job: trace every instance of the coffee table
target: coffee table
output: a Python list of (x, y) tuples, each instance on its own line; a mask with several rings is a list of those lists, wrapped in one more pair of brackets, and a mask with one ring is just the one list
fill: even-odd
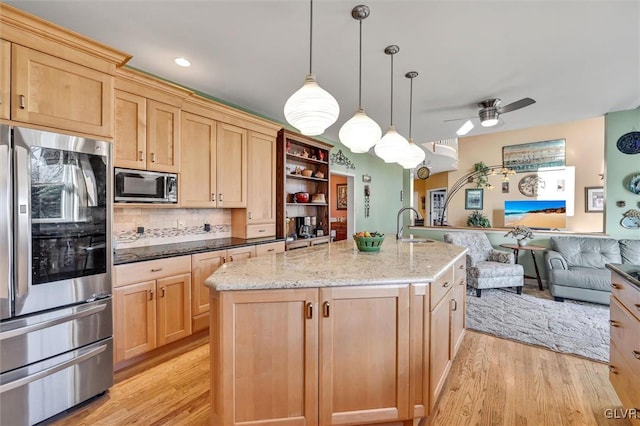
[(535, 277), (531, 276), (525, 275), (526, 278), (533, 278), (537, 279), (539, 290), (543, 290), (543, 287), (539, 271), (536, 260), (535, 253), (537, 251), (545, 250), (546, 248), (541, 246), (531, 245), (520, 246), (516, 244), (500, 244), (500, 248), (501, 247), (507, 248), (513, 250), (515, 258), (515, 262), (518, 263), (518, 256), (519, 250), (525, 250), (530, 252), (532, 257), (536, 275)]

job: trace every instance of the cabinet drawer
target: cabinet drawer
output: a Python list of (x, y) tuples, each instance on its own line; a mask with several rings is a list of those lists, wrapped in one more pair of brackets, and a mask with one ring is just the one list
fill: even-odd
[[(633, 369), (631, 362), (623, 353), (623, 350), (618, 348), (615, 342), (612, 342), (610, 351), (609, 376), (611, 382), (624, 407), (628, 409), (633, 408), (640, 409), (640, 382), (638, 376), (638, 368)], [(640, 361), (633, 359), (638, 364)]]
[(285, 251), (284, 241), (279, 241), (281, 242), (277, 242), (265, 244), (261, 244), (256, 246), (256, 256), (259, 256), (272, 253), (281, 253)]
[(291, 241), (291, 242), (286, 243), (286, 250), (291, 250), (309, 247), (309, 241), (307, 240), (302, 239), (302, 240)]
[(610, 307), (611, 339), (617, 346), (623, 357), (636, 373), (637, 383), (640, 383), (640, 322), (625, 309), (615, 297), (612, 297)]
[(114, 287), (124, 286), (123, 285), (145, 281), (155, 280), (159, 278), (190, 273), (191, 271), (191, 255), (171, 258), (154, 260), (114, 266)]
[(430, 301), (431, 311), (435, 307), (444, 296), (453, 288), (454, 278), (453, 268), (449, 268), (448, 270), (433, 283), (430, 286)]
[(640, 321), (640, 290), (639, 290), (615, 272), (611, 272), (612, 280), (612, 295), (616, 297), (619, 302), (623, 305)]
[(275, 223), (270, 223), (272, 224), (267, 224), (247, 225), (247, 239), (254, 238), (273, 236), (275, 236), (276, 232), (276, 227)]
[(466, 285), (466, 256), (463, 256), (455, 262), (453, 267), (454, 279), (454, 283), (462, 285)]

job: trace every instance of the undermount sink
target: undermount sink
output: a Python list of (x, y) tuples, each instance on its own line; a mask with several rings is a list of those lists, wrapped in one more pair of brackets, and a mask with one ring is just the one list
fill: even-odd
[(416, 243), (431, 243), (435, 241), (435, 240), (423, 238), (401, 238), (400, 240), (401, 242)]

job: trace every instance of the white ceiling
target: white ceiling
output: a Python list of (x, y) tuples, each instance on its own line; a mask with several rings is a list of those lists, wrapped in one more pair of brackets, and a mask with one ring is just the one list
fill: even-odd
[[(401, 47), (394, 59), (394, 121), (399, 132), (407, 138), (409, 131), (409, 81), (403, 74), (415, 70), (420, 74), (414, 81), (412, 135), (418, 144), (453, 137), (463, 121), (443, 122), (457, 117), (476, 117), (472, 135), (566, 122), (600, 116), (608, 112), (637, 108), (640, 104), (640, 0), (437, 1), (371, 0), (365, 2), (338, 0), (318, 0), (314, 1), (313, 68), (320, 85), (334, 95), (341, 108), (339, 120), (322, 135), (336, 141), (340, 126), (355, 113), (358, 97), (358, 22), (351, 17), (351, 9), (358, 4), (368, 4), (372, 15), (363, 22), (363, 102), (368, 114), (386, 131), (390, 121), (390, 59), (382, 50), (392, 43)], [(42, 1), (22, 0), (7, 3), (133, 55), (129, 65), (224, 100), (284, 123), (283, 104), (302, 84), (309, 67), (309, 2), (305, 0), (112, 1)], [(503, 115), (501, 125), (487, 129), (479, 127), (477, 102), (492, 97), (502, 98), (502, 106), (527, 96), (537, 101), (534, 105)], [(187, 57), (194, 65), (188, 69), (175, 66), (173, 59), (179, 56)]]

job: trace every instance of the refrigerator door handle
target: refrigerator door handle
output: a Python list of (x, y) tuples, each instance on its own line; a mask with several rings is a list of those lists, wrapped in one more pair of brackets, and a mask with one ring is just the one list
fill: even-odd
[(57, 318), (49, 319), (26, 326), (2, 332), (0, 332), (0, 343), (4, 340), (12, 338), (46, 328), (54, 326), (58, 324), (93, 315), (104, 310), (107, 306), (107, 303), (101, 304), (89, 307), (81, 307), (75, 308), (75, 312), (68, 315), (63, 315)]
[(91, 358), (105, 351), (108, 345), (103, 344), (80, 355), (74, 358), (25, 377), (0, 385), (0, 395), (3, 393), (28, 384), (48, 376)]
[(14, 155), (15, 159), (14, 164), (16, 172), (15, 203), (14, 211), (16, 226), (15, 230), (16, 258), (16, 279), (17, 289), (16, 296), (21, 297), (27, 294), (31, 285), (31, 278), (32, 260), (30, 254), (32, 249), (31, 222), (30, 178), (31, 172), (29, 157), (29, 148), (16, 143), (14, 149)]
[(5, 125), (0, 125), (0, 247), (4, 253), (0, 258), (0, 319), (10, 318), (11, 314), (13, 252), (11, 231), (12, 227), (12, 195), (11, 168), (10, 141), (10, 127)]

